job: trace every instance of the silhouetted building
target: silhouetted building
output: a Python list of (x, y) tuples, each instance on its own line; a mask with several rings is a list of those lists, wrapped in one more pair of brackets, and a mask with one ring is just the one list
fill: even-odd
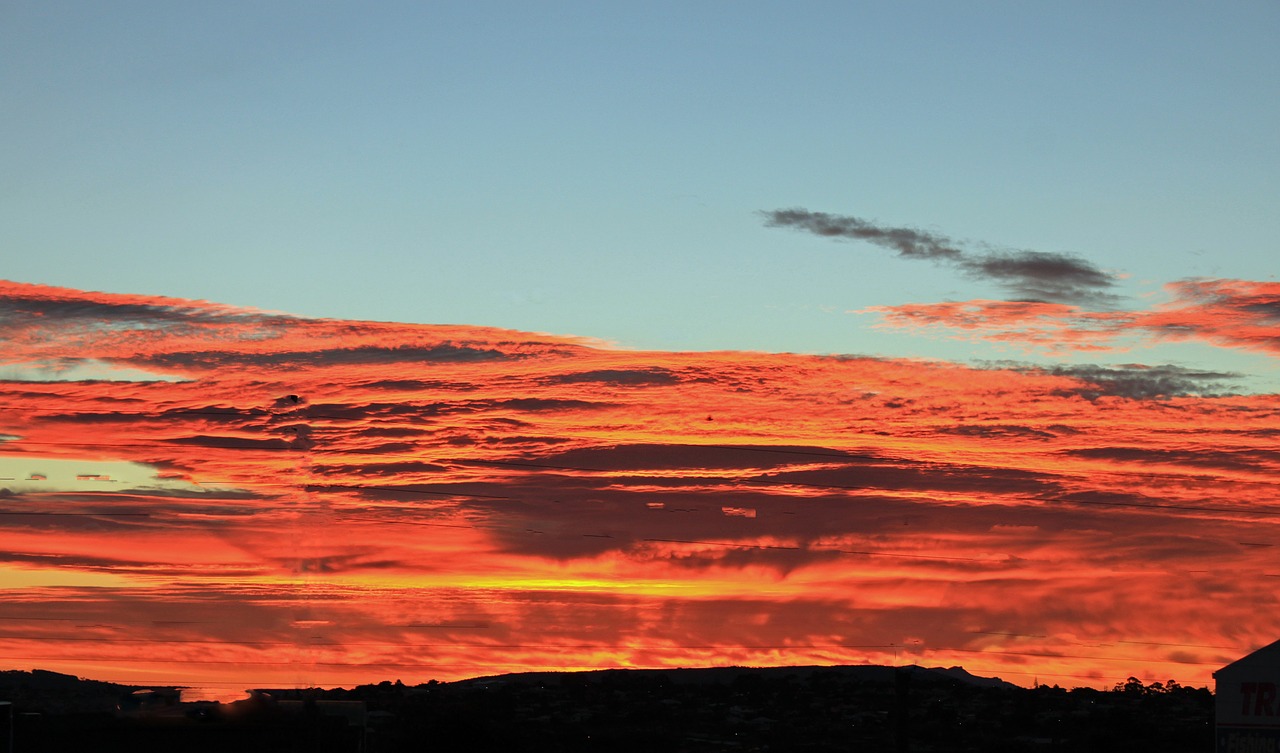
[(1214, 672), (1216, 684), (1215, 718), (1216, 722), (1216, 753), (1272, 753), (1280, 750), (1280, 644), (1278, 640)]

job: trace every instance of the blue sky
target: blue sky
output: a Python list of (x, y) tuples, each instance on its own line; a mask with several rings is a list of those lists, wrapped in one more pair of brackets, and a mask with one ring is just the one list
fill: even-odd
[[(975, 248), (1071, 253), (1119, 276), (1128, 308), (1159, 298), (1164, 283), (1191, 277), (1275, 280), (1280, 194), (1280, 5), (1273, 3), (505, 3), (75, 3), (10, 1), (0, 7), (0, 171), (0, 240), (7, 279), (91, 289), (197, 298), (319, 316), (430, 323), (457, 322), (589, 336), (635, 348), (863, 353), (967, 359), (1032, 358), (1021, 352), (878, 329), (865, 307), (1002, 297), (1001, 289), (949, 267), (901, 258), (873, 245), (766, 227), (759, 212), (795, 206), (938, 234)], [(1204, 346), (1167, 346), (1104, 358), (1198, 364), (1275, 376), (1274, 358)]]
[[(1280, 406), (1280, 3), (1073, 2), (172, 2), (0, 0), (0, 496), (8, 513), (0, 533), (0, 617), (10, 654), (59, 658), (45, 668), (131, 683), (334, 684), (433, 677), (577, 666), (885, 662), (918, 645), (918, 662), (1107, 687), (1131, 670), (1204, 683), (1211, 669), (1275, 638), (1250, 613), (1275, 614), (1274, 531)], [(614, 343), (618, 349), (579, 347), (574, 335)], [(140, 660), (137, 625), (157, 638)], [(175, 610), (193, 621), (156, 631)], [(177, 298), (304, 315), (277, 316)], [(471, 324), (550, 333), (530, 338)], [(886, 357), (814, 358), (782, 352)]]

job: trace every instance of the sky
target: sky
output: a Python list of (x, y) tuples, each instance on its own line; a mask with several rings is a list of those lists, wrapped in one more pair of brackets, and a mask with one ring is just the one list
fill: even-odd
[(251, 685), (448, 679), (522, 669), (869, 662), (957, 665), (1014, 681), (1107, 686), (1128, 676), (1208, 684), (1210, 671), (1277, 637), (1263, 616), (1276, 608), (1280, 379), (1280, 283), (1275, 276), (1280, 194), (1280, 9), (1275, 4), (753, 3), (224, 3), (216, 4), (6, 2), (0, 9), (0, 249), (0, 584), (0, 664), (126, 681), (240, 689)]

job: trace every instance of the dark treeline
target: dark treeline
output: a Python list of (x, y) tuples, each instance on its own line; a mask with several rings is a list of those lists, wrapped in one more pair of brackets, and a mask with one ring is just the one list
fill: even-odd
[(1041, 686), (1027, 689), (950, 670), (874, 667), (688, 670), (612, 670), (584, 673), (540, 673), (411, 686), (390, 682), (345, 689), (259, 691), (247, 700), (229, 704), (179, 703), (172, 692), (76, 681), (50, 673), (0, 673), (0, 699), (13, 702), (15, 753), (66, 751), (268, 751), (389, 753), (403, 751), (517, 751), (566, 753), (580, 751), (797, 751), (816, 752), (980, 751), (984, 753), (1148, 751), (1202, 753), (1213, 749), (1213, 695), (1205, 688), (1186, 688), (1175, 682), (1146, 684), (1132, 677), (1108, 690)]

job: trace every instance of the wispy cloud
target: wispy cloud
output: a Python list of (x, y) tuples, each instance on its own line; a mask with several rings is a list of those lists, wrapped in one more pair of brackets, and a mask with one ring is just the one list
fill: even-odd
[(1107, 306), (1118, 300), (1112, 292), (1114, 277), (1082, 257), (1070, 254), (1029, 250), (1010, 250), (974, 252), (948, 237), (913, 228), (888, 226), (848, 215), (836, 215), (799, 208), (761, 211), (767, 226), (795, 229), (830, 238), (862, 241), (894, 251), (902, 258), (924, 260), (953, 266), (969, 277), (992, 282), (1004, 288), (1020, 300), (1065, 303), (1093, 306)]
[(799, 208), (761, 211), (769, 227), (782, 227), (806, 231), (824, 237), (864, 241), (893, 250), (905, 258), (948, 261), (956, 263), (963, 262), (968, 255), (951, 240), (945, 237), (910, 228), (882, 226), (852, 216), (836, 215)]
[(1146, 341), (1197, 341), (1280, 356), (1280, 283), (1216, 279), (1192, 279), (1167, 284), (1168, 301), (1145, 310), (1095, 311), (1069, 304), (980, 300), (870, 307), (860, 311), (880, 315), (885, 326), (907, 329), (948, 331), (967, 338), (1018, 345), (1058, 353), (1077, 351), (1125, 351), (1136, 337)]

